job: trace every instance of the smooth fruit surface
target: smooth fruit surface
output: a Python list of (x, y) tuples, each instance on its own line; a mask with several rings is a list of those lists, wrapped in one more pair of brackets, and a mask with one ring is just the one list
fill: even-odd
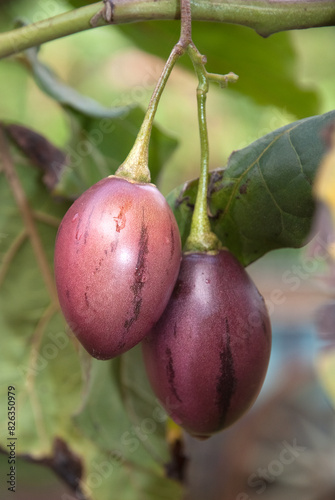
[(137, 183), (113, 176), (102, 180), (83, 193), (73, 204), (65, 215), (58, 231), (55, 249), (55, 276), (60, 304), (65, 317), (74, 333), (89, 353), (99, 359), (110, 359), (131, 348), (139, 342), (161, 315), (170, 297), (179, 271), (181, 256), (181, 245), (178, 227), (173, 214), (164, 197), (154, 185)]
[(149, 379), (156, 395), (174, 421), (194, 436), (208, 436), (232, 424), (245, 413), (255, 400), (262, 386), (267, 370), (271, 347), (271, 326), (264, 301), (248, 274), (234, 256), (227, 250), (222, 250), (215, 255), (197, 253), (185, 254), (182, 260), (179, 276), (169, 303), (162, 316), (142, 343), (144, 359)]

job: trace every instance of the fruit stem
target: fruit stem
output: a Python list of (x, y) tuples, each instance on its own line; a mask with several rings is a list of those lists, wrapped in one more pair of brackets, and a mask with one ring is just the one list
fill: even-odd
[(157, 110), (158, 104), (166, 84), (174, 65), (177, 60), (184, 52), (181, 47), (177, 43), (174, 47), (164, 67), (150, 100), (149, 105), (140, 129), (133, 146), (125, 161), (121, 165), (116, 172), (116, 175), (132, 179), (139, 182), (150, 182), (150, 171), (148, 166), (149, 148), (150, 138), (155, 115)]
[(177, 60), (187, 51), (193, 63), (199, 82), (197, 93), (198, 105), (198, 117), (200, 130), (201, 148), (201, 163), (203, 173), (200, 178), (199, 185), (199, 201), (197, 201), (190, 235), (188, 243), (193, 250), (194, 245), (214, 251), (218, 246), (220, 242), (210, 230), (210, 224), (207, 213), (208, 160), (208, 144), (206, 114), (206, 99), (209, 81), (214, 81), (223, 86), (227, 86), (228, 81), (235, 81), (238, 77), (232, 73), (222, 75), (207, 73), (205, 68), (206, 58), (200, 54), (192, 40), (192, 17), (190, 0), (181, 0), (181, 29), (179, 41), (173, 48), (165, 65), (152, 95), (142, 124), (133, 146), (125, 161), (120, 166), (115, 174), (138, 182), (151, 182), (150, 171), (148, 166), (149, 154), (149, 146), (152, 128), (160, 99), (172, 70)]
[[(185, 244), (185, 252), (215, 252), (222, 247), (221, 242), (211, 230), (207, 209), (207, 197), (209, 169), (209, 149), (207, 125), (206, 114), (206, 102), (209, 85), (209, 80), (214, 80), (214, 78), (210, 77), (205, 68), (206, 58), (198, 50), (192, 42), (188, 47), (187, 51), (192, 61), (198, 78), (197, 99), (198, 116), (200, 140), (201, 164), (197, 195), (192, 219), (190, 233)], [(216, 75), (215, 81), (224, 81), (224, 75)]]
[(134, 144), (129, 154), (126, 159), (120, 166), (114, 175), (116, 175), (132, 179), (138, 182), (150, 182), (150, 171), (148, 166), (150, 137), (155, 116), (160, 99), (172, 70), (176, 62), (185, 52), (192, 41), (191, 34), (191, 13), (190, 0), (181, 0), (181, 29), (179, 41), (173, 48), (165, 65), (152, 95), (143, 121), (141, 127)]

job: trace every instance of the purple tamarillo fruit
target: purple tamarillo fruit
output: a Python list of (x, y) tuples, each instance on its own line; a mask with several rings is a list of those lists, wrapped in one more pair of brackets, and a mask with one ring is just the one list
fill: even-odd
[(179, 230), (174, 216), (164, 197), (153, 184), (133, 182), (119, 177), (111, 176), (100, 181), (83, 193), (73, 204), (63, 218), (57, 234), (54, 259), (56, 283), (60, 304), (65, 317), (77, 338), (91, 355), (99, 359), (110, 359), (128, 350), (141, 341), (165, 309), (177, 278), (181, 259), (181, 244)]
[(215, 254), (203, 253), (190, 253), (183, 256), (179, 276), (168, 305), (163, 314), (142, 343), (145, 366), (154, 392), (173, 420), (191, 434), (198, 437), (206, 437), (233, 424), (251, 407), (260, 391), (267, 371), (271, 347), (271, 325), (264, 301), (250, 277), (235, 257), (228, 250), (224, 249)]

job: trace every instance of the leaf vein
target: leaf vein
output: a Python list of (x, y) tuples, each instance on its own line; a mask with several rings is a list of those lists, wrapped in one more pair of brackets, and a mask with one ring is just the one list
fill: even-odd
[[(282, 137), (287, 133), (287, 134), (297, 127), (298, 127), (299, 123), (288, 129), (285, 129), (282, 133), (278, 135), (266, 146), (255, 160), (251, 164), (237, 179), (234, 187), (232, 190), (230, 197), (224, 210), (222, 215), (222, 219), (225, 217), (235, 196), (237, 190), (242, 180), (246, 175), (255, 165), (259, 164), (260, 160), (265, 153), (267, 151)], [(229, 165), (228, 168), (229, 170)]]
[(13, 260), (16, 254), (28, 236), (27, 230), (23, 229), (16, 237), (2, 258), (2, 262), (0, 268), (0, 288), (6, 275)]
[(266, 181), (261, 168), (259, 164), (259, 162), (257, 162), (257, 164), (264, 186), (268, 193), (276, 208), (279, 210), (281, 222), (281, 230), (280, 235), (282, 234), (284, 230), (284, 226), (283, 215), (284, 212), (278, 204), (269, 187)]

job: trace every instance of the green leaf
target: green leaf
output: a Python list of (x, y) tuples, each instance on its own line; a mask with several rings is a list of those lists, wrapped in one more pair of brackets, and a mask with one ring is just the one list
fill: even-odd
[[(256, 34), (253, 30), (244, 27), (226, 24), (193, 22), (193, 39), (201, 53), (207, 56), (207, 70), (216, 73), (227, 73), (231, 71), (240, 76), (237, 83), (228, 87), (231, 91), (238, 92), (251, 97), (258, 103), (262, 105), (274, 105), (282, 108), (300, 118), (318, 113), (318, 96), (314, 91), (304, 88), (296, 83), (298, 60), (293, 47), (292, 40), (289, 33), (282, 32), (265, 39)], [(178, 41), (180, 28), (179, 23), (167, 21), (136, 23), (116, 27), (134, 41), (137, 47), (166, 59), (174, 44)], [(192, 65), (185, 55), (180, 61), (180, 65), (192, 70)]]
[(115, 118), (125, 115), (129, 110), (128, 106), (108, 108), (102, 105), (93, 99), (81, 94), (71, 87), (62, 82), (51, 68), (43, 63), (38, 58), (39, 48), (34, 47), (25, 51), (25, 59), (37, 85), (41, 88), (40, 89), (63, 106), (68, 108), (77, 113), (94, 118)]
[[(313, 181), (318, 167), (327, 147), (321, 135), (335, 121), (335, 110), (331, 112), (292, 123), (277, 130), (256, 141), (247, 147), (232, 154), (225, 169), (219, 169), (211, 172), (209, 190), (209, 204), (212, 229), (221, 240), (244, 265), (248, 265), (269, 251), (277, 248), (292, 247), (299, 247), (304, 244), (309, 233), (314, 212), (314, 202), (312, 190)], [(167, 197), (177, 219), (183, 242), (188, 237), (197, 189), (198, 181), (194, 180), (186, 183), (172, 191)]]
[[(22, 190), (22, 196), (28, 202), (27, 209), (36, 232), (34, 245), (31, 230), (18, 206), (14, 194), (15, 190), (0, 171), (0, 306), (1, 351), (0, 398), (6, 403), (8, 386), (15, 386), (16, 410), (16, 454), (54, 467), (60, 473), (65, 460), (76, 460), (78, 470), (82, 470), (80, 486), (87, 498), (94, 500), (110, 500), (111, 491), (118, 491), (123, 499), (164, 500), (181, 498), (182, 489), (179, 484), (165, 477), (164, 463), (169, 460), (168, 446), (165, 441), (163, 412), (152, 412), (158, 406), (149, 391), (137, 349), (123, 359), (106, 362), (91, 361), (70, 332), (59, 309), (58, 301), (46, 285), (45, 273), (52, 276), (54, 244), (58, 225), (68, 206), (68, 202), (53, 199), (41, 178), (43, 174), (31, 165), (17, 148), (12, 147), (10, 157), (15, 159), (15, 167)], [(7, 454), (8, 420), (7, 407), (4, 403), (0, 408), (0, 448)], [(36, 237), (49, 267), (41, 271), (36, 250)], [(63, 477), (75, 484), (79, 479), (66, 467)], [(137, 424), (146, 436), (144, 447), (135, 432)], [(2, 148), (0, 152), (0, 162), (8, 161), (9, 153)], [(64, 493), (62, 500), (83, 497)], [(136, 384), (132, 378), (136, 369)], [(124, 452), (121, 456), (115, 452), (119, 450)]]
[[(71, 414), (79, 404), (81, 383), (79, 361), (72, 343), (68, 338), (64, 330), (64, 321), (55, 303), (50, 299), (27, 228), (19, 211), (11, 190), (2, 173), (0, 179), (0, 197), (1, 201), (0, 230), (2, 237), (0, 241), (0, 302), (1, 306), (0, 323), (2, 341), (1, 346), (1, 399), (6, 402), (8, 385), (15, 386), (17, 406), (17, 418), (20, 422), (20, 438), (17, 443), (17, 453), (28, 453), (35, 458), (49, 452), (54, 435), (66, 433), (67, 413)], [(65, 211), (68, 207), (68, 203), (54, 202), (40, 179), (41, 174), (34, 168), (27, 166), (20, 156), (16, 167), (24, 192), (30, 206), (33, 222), (46, 258), (49, 263), (49, 273), (52, 278), (53, 248), (58, 225)], [(4, 446), (7, 430), (6, 405), (1, 405), (1, 446)], [(60, 404), (63, 410), (59, 412)]]
[[(167, 416), (155, 398), (147, 380), (141, 354), (141, 348), (138, 346), (117, 359), (106, 362), (93, 360), (90, 388), (85, 404), (81, 411), (76, 417), (76, 423), (79, 429), (99, 448), (101, 455), (107, 457), (108, 463), (118, 471), (117, 477), (110, 477), (109, 489), (115, 480), (115, 489), (120, 481), (124, 481), (122, 492), (122, 498), (134, 498), (134, 486), (136, 491), (136, 498), (151, 499), (161, 499), (180, 498), (181, 488), (179, 484), (164, 477), (164, 466), (170, 459), (165, 438), (165, 425)], [(97, 496), (99, 497), (100, 490), (97, 490)]]

